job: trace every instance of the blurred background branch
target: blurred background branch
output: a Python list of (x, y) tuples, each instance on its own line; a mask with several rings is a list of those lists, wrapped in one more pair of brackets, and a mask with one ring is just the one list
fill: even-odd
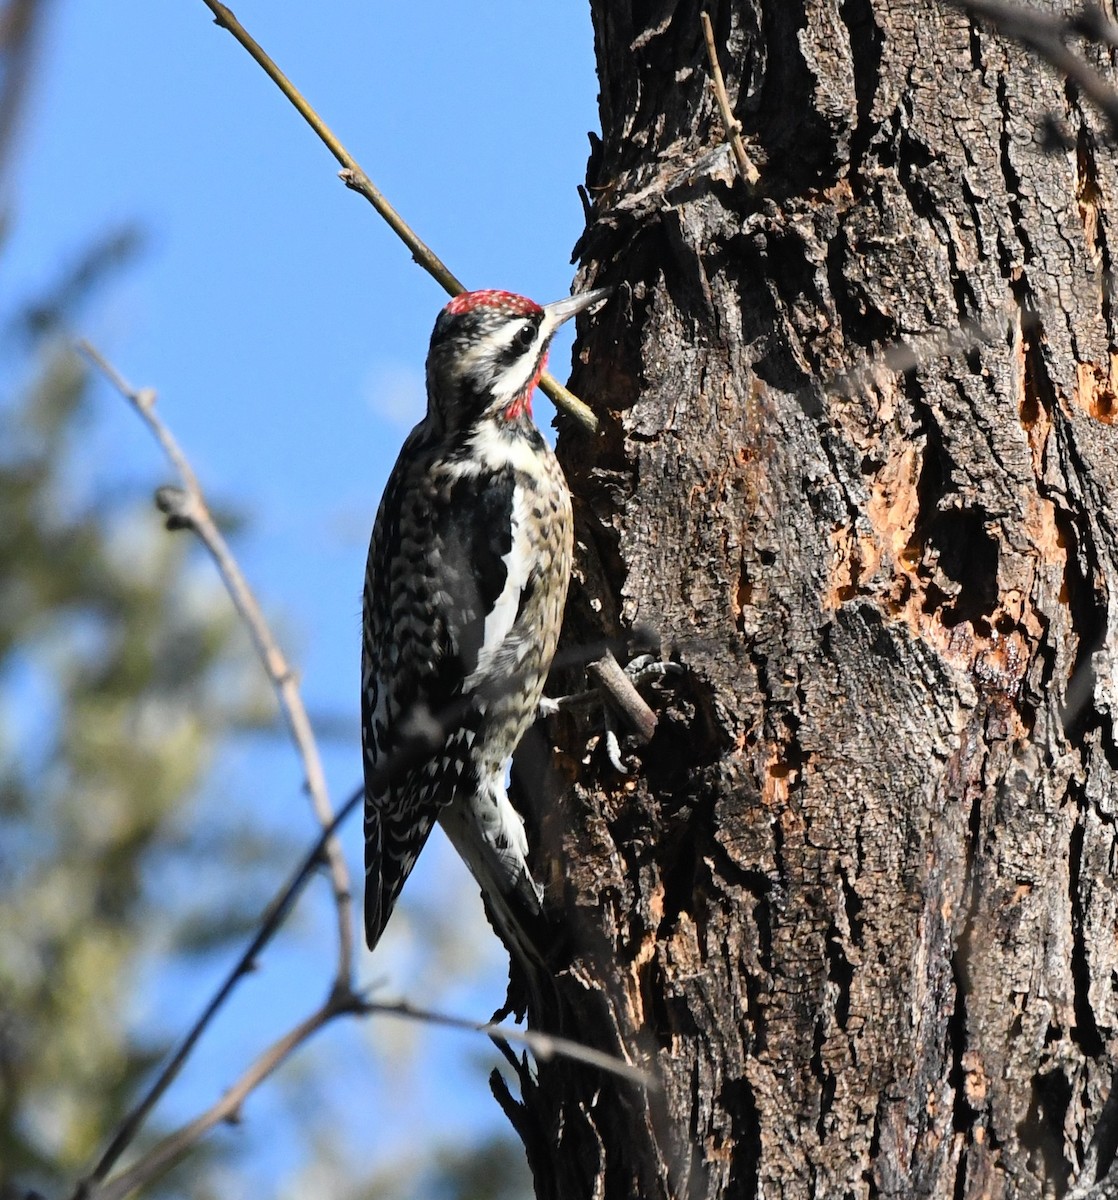
[(1080, 90), (1103, 114), (1109, 124), (1111, 138), (1118, 137), (1118, 91), (1099, 69), (1069, 47), (1068, 41), (1079, 40), (1106, 48), (1118, 47), (1118, 26), (1106, 17), (1099, 5), (1087, 3), (1069, 16), (1054, 14), (1032, 6), (998, 0), (946, 0), (949, 4), (964, 11), (1035, 53)]
[[(34, 63), (41, 28), (47, 7), (47, 0), (8, 0), (0, 10), (0, 180), (7, 179), (14, 144)], [(0, 203), (6, 203), (4, 192), (0, 190)]]
[[(333, 826), (334, 816), (317, 743), (301, 697), (297, 675), (286, 659), (239, 564), (213, 518), (194, 469), (170, 429), (156, 411), (156, 392), (150, 388), (137, 390), (86, 340), (78, 346), (131, 406), (149, 428), (179, 476), (184, 490), (161, 488), (156, 502), (167, 515), (167, 529), (189, 528), (197, 536), (213, 560), (237, 612), (247, 628), (261, 663), (274, 689), (304, 771), (305, 781), (316, 819), (323, 830)], [(338, 839), (332, 836), (324, 842), (323, 852), (327, 861), (337, 910), (338, 958), (335, 987), (349, 988), (353, 975), (353, 927), (351, 884)]]

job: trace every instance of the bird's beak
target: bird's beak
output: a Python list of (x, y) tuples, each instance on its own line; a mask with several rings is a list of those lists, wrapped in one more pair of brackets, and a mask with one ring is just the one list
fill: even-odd
[(548, 337), (567, 320), (610, 296), (614, 290), (611, 286), (596, 289), (557, 301), (544, 306), (545, 319), (544, 323)]

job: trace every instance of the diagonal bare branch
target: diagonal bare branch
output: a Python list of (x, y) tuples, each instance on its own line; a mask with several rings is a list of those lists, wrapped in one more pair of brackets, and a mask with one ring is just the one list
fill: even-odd
[[(102, 1188), (103, 1181), (137, 1134), (151, 1111), (181, 1070), (200, 1037), (241, 979), (252, 972), (259, 956), (278, 931), (323, 858), (325, 848), (339, 827), (363, 799), (364, 787), (358, 788), (324, 829), (286, 883), (267, 906), (259, 928), (184, 1039), (140, 1101), (124, 1119), (91, 1174), (75, 1189), (74, 1200), (124, 1194), (157, 1176), (233, 1110), (221, 1111), (209, 1122), (204, 1114), (158, 1144), (140, 1163)], [(264, 1080), (286, 1055), (336, 1014), (357, 1011), (353, 992), (347, 983), (336, 984), (323, 1008), (296, 1029), (302, 1032), (296, 1042), (289, 1045), (290, 1033), (260, 1058), (246, 1077), (252, 1077), (252, 1085), (240, 1094), (239, 1104), (252, 1088)], [(150, 1173), (139, 1176), (123, 1191), (116, 1191), (120, 1181), (133, 1176), (145, 1162)], [(272, 1059), (277, 1045), (287, 1047), (264, 1073), (258, 1071), (259, 1064)]]
[(333, 992), (320, 1007), (261, 1053), (235, 1084), (210, 1108), (163, 1139), (129, 1168), (105, 1183), (91, 1186), (87, 1182), (75, 1193), (75, 1200), (120, 1200), (161, 1175), (195, 1146), (209, 1131), (222, 1122), (234, 1120), (247, 1096), (317, 1032), (337, 1016), (362, 1012), (362, 1001), (354, 992)]
[(198, 1144), (205, 1135), (222, 1122), (235, 1120), (246, 1098), (319, 1030), (338, 1017), (386, 1015), (481, 1034), (506, 1041), (517, 1041), (527, 1046), (537, 1058), (566, 1057), (615, 1075), (653, 1091), (660, 1084), (651, 1073), (631, 1063), (572, 1040), (499, 1024), (485, 1023), (411, 1006), (405, 1002), (382, 1003), (365, 1001), (357, 992), (335, 990), (320, 1007), (273, 1043), (257, 1057), (236, 1083), (205, 1111), (164, 1138), (133, 1165), (103, 1184), (87, 1182), (76, 1192), (73, 1200), (122, 1200), (136, 1190), (156, 1179)]
[[(231, 33), (276, 85), (304, 119), (343, 168), (339, 175), (347, 187), (365, 197), (409, 250), (414, 260), (425, 270), (452, 296), (468, 289), (407, 224), (312, 106), (272, 59), (247, 31), (228, 7), (217, 0), (202, 0), (214, 15), (215, 24)], [(598, 420), (589, 407), (549, 374), (545, 372), (538, 385), (553, 403), (593, 434), (598, 430)]]
[[(122, 1121), (95, 1167), (75, 1191), (74, 1200), (100, 1194), (99, 1186), (134, 1139), (159, 1100), (178, 1076), (198, 1041), (240, 981), (252, 972), (260, 955), (279, 930), (323, 859), (325, 849), (340, 826), (363, 799), (365, 790), (362, 786), (352, 794), (326, 827), (290, 877), (265, 909), (259, 928), (178, 1047), (139, 1101)], [(330, 998), (352, 996), (348, 980), (337, 980), (332, 990)], [(208, 1125), (198, 1131), (199, 1138), (208, 1130)]]

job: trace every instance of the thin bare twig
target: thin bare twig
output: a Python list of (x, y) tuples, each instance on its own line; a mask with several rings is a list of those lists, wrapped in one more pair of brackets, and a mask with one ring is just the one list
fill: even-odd
[[(248, 628), (258, 654), (273, 685), (293, 741), (303, 764), (306, 784), (316, 818), (322, 828), (332, 825), (334, 818), (320, 756), (295, 675), (279, 647), (255, 597), (226, 542), (212, 518), (196, 474), (170, 430), (155, 411), (156, 394), (153, 389), (135, 389), (88, 341), (81, 341), (78, 348), (98, 368), (145, 422), (178, 474), (186, 492), (163, 488), (159, 503), (174, 524), (191, 527), (211, 555), (237, 611)], [(337, 982), (349, 985), (353, 969), (352, 902), (349, 875), (339, 843), (332, 838), (325, 847), (337, 912), (338, 944)]]
[(402, 1002), (367, 1002), (362, 1011), (371, 1015), (393, 1015), (445, 1027), (480, 1033), (507, 1042), (517, 1042), (528, 1047), (538, 1060), (561, 1057), (584, 1063), (651, 1090), (659, 1090), (661, 1084), (651, 1072), (608, 1053), (567, 1038), (495, 1023), (479, 1024), (471, 1020), (418, 1008)]
[(1096, 70), (1066, 45), (1066, 38), (1079, 37), (1111, 46), (1118, 44), (1118, 32), (1095, 5), (1085, 4), (1079, 12), (1069, 18), (1057, 16), (1026, 6), (1001, 0), (946, 0), (949, 4), (992, 26), (1000, 33), (1018, 42), (1044, 59), (1067, 79), (1078, 87), (1103, 114), (1109, 123), (1112, 136), (1118, 136), (1118, 91)]
[[(238, 20), (229, 8), (218, 0), (202, 0), (213, 14), (216, 24), (231, 33), (276, 85), (304, 119), (343, 168), (339, 175), (347, 187), (365, 197), (409, 250), (414, 260), (425, 270), (452, 296), (468, 289), (418, 236), (394, 208), (307, 100)], [(598, 430), (598, 420), (589, 407), (546, 372), (540, 379), (539, 386), (553, 403), (593, 434)]]
[(363, 1007), (362, 999), (354, 993), (345, 990), (332, 992), (324, 1004), (266, 1049), (231, 1088), (210, 1108), (160, 1141), (131, 1167), (104, 1184), (78, 1194), (90, 1200), (121, 1200), (135, 1190), (158, 1177), (200, 1141), (203, 1136), (221, 1122), (234, 1120), (248, 1095), (316, 1032), (338, 1016), (360, 1013)]
[[(258, 929), (179, 1046), (140, 1100), (122, 1121), (95, 1167), (75, 1191), (74, 1200), (101, 1194), (99, 1186), (134, 1139), (153, 1108), (178, 1075), (197, 1042), (241, 979), (252, 973), (260, 955), (278, 931), (322, 860), (325, 848), (339, 827), (364, 798), (364, 787), (359, 787), (349, 798), (324, 829), (291, 876), (267, 906)], [(351, 991), (348, 980), (337, 980), (331, 995), (349, 996)]]
[(380, 1003), (367, 1001), (354, 992), (333, 992), (318, 1009), (272, 1044), (256, 1059), (240, 1078), (213, 1106), (160, 1141), (130, 1168), (104, 1184), (78, 1193), (85, 1200), (122, 1200), (138, 1188), (156, 1179), (201, 1140), (209, 1131), (222, 1122), (235, 1120), (246, 1098), (311, 1037), (331, 1021), (344, 1015), (365, 1016), (388, 1015), (525, 1044), (539, 1060), (557, 1056), (569, 1058), (615, 1075), (650, 1090), (659, 1089), (659, 1083), (650, 1072), (594, 1048), (567, 1039), (493, 1023), (478, 1023), (466, 1018), (413, 1007), (405, 1002)]
[(728, 139), (735, 157), (740, 175), (750, 187), (755, 187), (760, 179), (760, 174), (747, 153), (742, 137), (742, 126), (733, 113), (720, 65), (711, 21), (707, 13), (703, 10), (700, 14), (716, 98)]

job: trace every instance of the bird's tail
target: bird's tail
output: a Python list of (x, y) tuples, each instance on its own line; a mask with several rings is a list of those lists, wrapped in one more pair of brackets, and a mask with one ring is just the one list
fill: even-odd
[(415, 826), (411, 829), (399, 828), (400, 822), (394, 824), (375, 803), (367, 801), (365, 816), (365, 860), (366, 872), (364, 913), (366, 941), (370, 950), (375, 948), (382, 934), (405, 882), (434, 824), (434, 813), (420, 812), (413, 815)]

